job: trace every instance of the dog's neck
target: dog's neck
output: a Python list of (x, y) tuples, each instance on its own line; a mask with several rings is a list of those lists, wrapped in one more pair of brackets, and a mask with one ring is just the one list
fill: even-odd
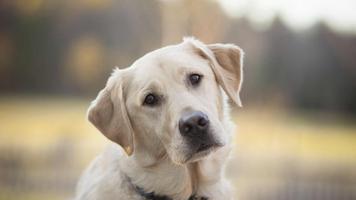
[(124, 172), (130, 179), (133, 185), (140, 187), (143, 190), (148, 193), (155, 192), (155, 194), (168, 196), (175, 200), (186, 200), (193, 194), (196, 187), (196, 179), (193, 165), (176, 165), (166, 156), (161, 160), (153, 165), (149, 166), (142, 166), (142, 161), (138, 162), (135, 156), (126, 158), (125, 162), (121, 162), (121, 168)]
[(175, 164), (166, 156), (161, 160), (153, 165), (147, 166), (142, 166), (142, 161), (138, 162), (135, 156), (127, 157), (120, 163), (122, 171), (129, 177), (132, 184), (142, 189), (146, 193), (154, 192), (154, 194), (169, 197), (175, 200), (186, 200), (195, 195), (202, 195), (198, 192), (204, 185), (218, 182), (221, 179), (223, 164), (232, 146), (228, 145), (200, 161), (183, 165), (179, 165)]

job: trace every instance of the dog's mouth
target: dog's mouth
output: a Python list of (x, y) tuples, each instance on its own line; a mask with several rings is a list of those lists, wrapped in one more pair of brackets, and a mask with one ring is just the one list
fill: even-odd
[(215, 151), (221, 147), (225, 145), (224, 144), (218, 143), (202, 143), (198, 146), (199, 147), (194, 149), (196, 150), (192, 150), (192, 151), (186, 158), (185, 163), (188, 163), (195, 162), (202, 159), (203, 158), (211, 153)]
[(209, 149), (214, 147), (214, 144), (202, 143), (199, 147), (196, 152), (198, 153), (204, 151), (209, 150)]

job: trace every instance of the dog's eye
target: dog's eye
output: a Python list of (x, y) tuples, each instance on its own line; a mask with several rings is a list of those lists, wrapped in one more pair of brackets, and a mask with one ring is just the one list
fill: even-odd
[(203, 75), (195, 74), (190, 74), (189, 76), (189, 80), (190, 82), (193, 86), (199, 84), (201, 80), (202, 76)]
[(155, 95), (151, 93), (147, 95), (144, 100), (143, 104), (146, 105), (153, 106), (158, 104), (159, 100), (159, 98)]

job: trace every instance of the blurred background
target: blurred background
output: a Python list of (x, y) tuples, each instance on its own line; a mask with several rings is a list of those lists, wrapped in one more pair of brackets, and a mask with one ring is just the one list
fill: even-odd
[(2, 0), (0, 4), (0, 200), (17, 200), (68, 199), (73, 196), (76, 182), (85, 166), (109, 143), (85, 118), (88, 105), (105, 83), (114, 66), (126, 67), (145, 53), (165, 45), (180, 42), (183, 36), (194, 36), (207, 43), (221, 42), (234, 43), (245, 49), (245, 80), (242, 92), (243, 109), (234, 109), (233, 118), (238, 125), (235, 142), (236, 146), (227, 169), (227, 175), (233, 182), (239, 200), (356, 200), (356, 1), (350, 0), (327, 1), (319, 0), (275, 0), (271, 1), (255, 0), (144, 0), (50, 0)]

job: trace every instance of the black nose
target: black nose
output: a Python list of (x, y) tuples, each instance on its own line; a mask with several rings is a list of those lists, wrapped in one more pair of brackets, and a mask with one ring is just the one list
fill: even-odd
[(179, 127), (180, 133), (184, 136), (195, 136), (203, 134), (205, 134), (208, 128), (209, 124), (209, 120), (207, 115), (202, 112), (198, 111), (196, 111), (187, 114), (180, 119), (179, 122)]

